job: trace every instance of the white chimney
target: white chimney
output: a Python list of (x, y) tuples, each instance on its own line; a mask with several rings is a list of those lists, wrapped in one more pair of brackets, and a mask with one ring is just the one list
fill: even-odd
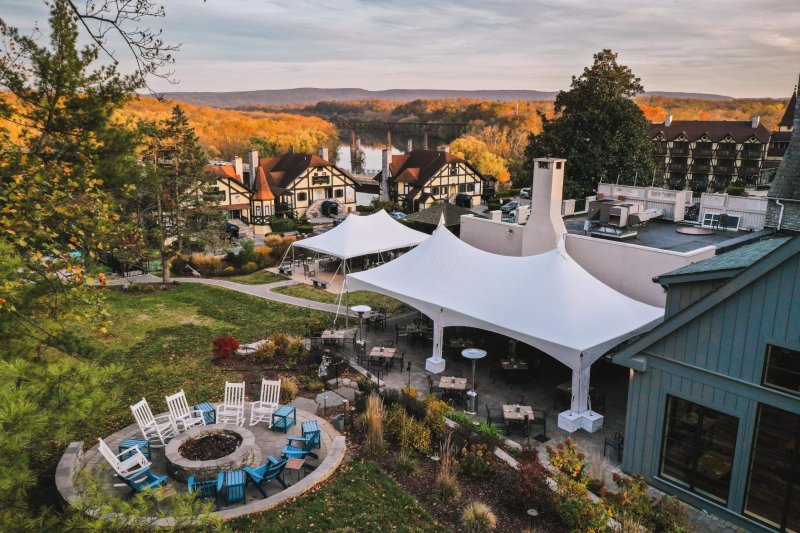
[(381, 175), (380, 198), (381, 201), (389, 201), (389, 186), (388, 182), (389, 174), (389, 168), (391, 157), (391, 149), (382, 149), (382, 168)]
[(249, 182), (248, 184), (251, 189), (254, 187), (255, 180), (257, 169), (259, 165), (259, 155), (257, 150), (251, 150), (249, 153)]
[(448, 145), (443, 145), (439, 147), (439, 151), (440, 151), (446, 154), (447, 153), (449, 152), (449, 149)]
[(673, 118), (672, 115), (667, 115), (664, 121), (664, 126), (666, 127), (670, 127)]
[(554, 158), (536, 158), (534, 162), (531, 214), (525, 226), (522, 247), (522, 255), (535, 255), (555, 249), (567, 231), (561, 214), (563, 191), (564, 172), (566, 160)]
[(243, 183), (243, 159), (239, 156), (234, 156), (232, 160), (232, 165), (234, 169), (236, 175)]
[(407, 151), (410, 152), (413, 150), (413, 142), (411, 138), (409, 138), (407, 142)]
[(319, 156), (323, 159), (327, 161), (328, 161), (328, 148), (323, 146), (324, 147), (319, 148), (318, 153)]
[(760, 121), (760, 116), (756, 115), (751, 117), (751, 128), (755, 129), (759, 127)]

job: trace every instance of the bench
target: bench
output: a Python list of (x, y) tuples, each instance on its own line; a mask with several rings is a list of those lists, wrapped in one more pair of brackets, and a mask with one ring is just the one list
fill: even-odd
[(282, 274), (287, 275), (291, 275), (293, 271), (293, 268), (291, 264), (287, 265), (281, 265), (278, 269), (279, 273)]
[(307, 438), (313, 441), (313, 447), (321, 448), (321, 433), (320, 429), (316, 420), (309, 421), (301, 422), (301, 426), (303, 438)]
[(326, 289), (330, 283), (329, 281), (324, 280), (317, 278), (312, 278), (311, 280), (315, 288)]
[(272, 429), (282, 429), (284, 433), (287, 433), (289, 428), (296, 423), (296, 412), (295, 407), (284, 405), (277, 408), (279, 409), (272, 414)]

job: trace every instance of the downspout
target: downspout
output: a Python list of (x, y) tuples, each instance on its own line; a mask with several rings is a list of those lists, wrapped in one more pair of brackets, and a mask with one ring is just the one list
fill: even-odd
[(776, 198), (775, 201), (778, 206), (780, 206), (780, 210), (778, 219), (776, 227), (776, 232), (780, 231), (781, 227), (782, 219), (784, 212), (785, 204), (781, 203), (780, 199)]

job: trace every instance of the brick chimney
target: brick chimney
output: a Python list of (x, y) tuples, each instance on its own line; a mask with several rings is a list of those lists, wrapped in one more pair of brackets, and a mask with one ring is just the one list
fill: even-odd
[(249, 181), (248, 186), (252, 189), (254, 186), (256, 174), (259, 164), (259, 155), (257, 150), (251, 150), (249, 153)]
[(413, 141), (410, 137), (407, 142), (407, 151), (410, 152), (413, 150)]
[(755, 129), (759, 127), (760, 121), (760, 116), (756, 115), (751, 117), (751, 128)]
[(567, 231), (565, 227), (561, 213), (562, 205), (565, 159), (551, 158), (538, 158), (533, 160), (534, 164), (533, 174), (531, 215), (525, 225), (522, 247), (522, 255), (535, 255), (555, 249)]
[(382, 166), (381, 175), (380, 198), (381, 201), (389, 201), (389, 185), (388, 181), (389, 175), (389, 168), (391, 160), (391, 148), (382, 149)]
[(239, 156), (234, 156), (232, 160), (232, 165), (234, 169), (236, 175), (240, 181), (244, 182), (243, 177), (243, 159)]
[(666, 127), (670, 127), (673, 118), (672, 115), (667, 115), (665, 118), (664, 122), (664, 126)]

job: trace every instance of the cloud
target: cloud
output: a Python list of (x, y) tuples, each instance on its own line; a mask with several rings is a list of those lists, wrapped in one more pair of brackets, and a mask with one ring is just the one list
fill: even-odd
[[(579, 0), (404, 0), (271, 1), (255, 0), (171, 0), (166, 3), (167, 18), (156, 22), (163, 27), (166, 40), (184, 43), (174, 68), (182, 90), (241, 90), (311, 86), (316, 87), (510, 89), (556, 90), (568, 86), (570, 77), (590, 63), (592, 54), (603, 48), (613, 48), (651, 90), (701, 91), (743, 96), (787, 96), (800, 69), (800, 10), (785, 0), (707, 0), (700, 2), (685, 0), (612, 0), (601, 1)], [(33, 18), (43, 19), (44, 9), (34, 0), (4, 0), (4, 16), (11, 24), (31, 26)], [(157, 84), (158, 89), (176, 89)]]

